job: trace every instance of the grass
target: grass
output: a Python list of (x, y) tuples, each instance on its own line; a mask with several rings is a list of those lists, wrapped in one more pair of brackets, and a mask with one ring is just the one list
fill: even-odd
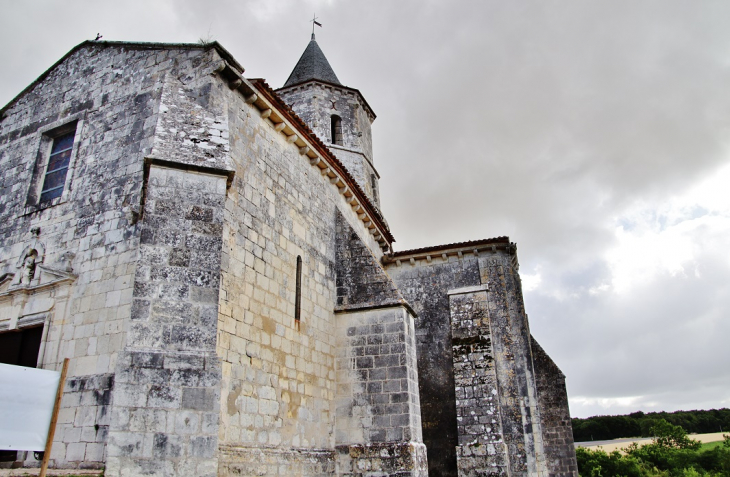
[(700, 451), (710, 450), (723, 445), (723, 441), (721, 440), (719, 441), (718, 441), (703, 443), (700, 448)]

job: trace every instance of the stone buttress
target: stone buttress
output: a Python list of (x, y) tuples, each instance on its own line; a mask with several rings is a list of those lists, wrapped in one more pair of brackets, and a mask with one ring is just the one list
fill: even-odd
[(206, 66), (181, 75), (168, 75), (163, 80), (153, 145), (144, 159), (143, 197), (138, 226), (140, 241), (126, 345), (118, 357), (109, 439), (106, 475), (183, 475), (214, 476), (218, 474), (218, 438), (221, 385), (221, 363), (216, 349), (225, 205), (229, 183), (233, 173), (229, 155), (226, 105), (217, 93), (221, 83), (211, 75), (221, 58), (212, 53)]
[(413, 311), (381, 266), (356, 233), (338, 213), (336, 225), (337, 341), (336, 447), (338, 452), (338, 475), (378, 475), (427, 476), (426, 449), (422, 442), (420, 405)]
[(522, 476), (577, 475), (557, 472), (561, 469), (571, 469), (571, 449), (564, 438), (567, 402), (561, 401), (559, 419), (544, 421), (541, 416), (549, 398), (557, 402), (564, 393), (564, 380), (540, 360), (538, 368), (533, 359), (533, 350), (537, 345), (531, 338), (524, 308), (514, 246), (505, 237), (396, 253), (384, 257), (388, 273), (418, 314), (415, 322), (419, 357), (419, 379), (424, 438), (428, 451), (429, 471), (431, 475), (469, 476), (496, 475)]
[[(171, 154), (160, 153), (172, 167), (151, 164), (159, 134), (161, 101), (167, 80), (180, 85), (208, 77), (218, 56), (213, 46), (86, 42), (76, 47), (0, 111), (0, 179), (3, 193), (0, 214), (0, 330), (5, 338), (41, 330), (37, 359), (26, 365), (58, 370), (65, 357), (71, 359), (51, 456), (52, 468), (106, 468), (106, 476), (134, 473), (215, 475), (218, 364), (215, 354), (215, 326), (220, 248), (220, 212), (226, 179), (221, 190), (217, 175), (192, 175), (176, 166)], [(71, 136), (64, 176), (53, 199), (43, 198), (51, 145), (62, 135)], [(31, 453), (22, 453), (27, 467), (39, 465)], [(21, 255), (25, 256), (26, 272), (15, 267)], [(200, 149), (192, 146), (190, 157), (198, 161)], [(204, 248), (205, 260), (197, 260)]]

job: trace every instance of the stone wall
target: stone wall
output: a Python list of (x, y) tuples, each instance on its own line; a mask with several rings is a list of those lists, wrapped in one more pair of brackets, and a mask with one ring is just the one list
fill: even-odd
[(508, 454), (510, 475), (546, 475), (546, 468), (534, 370), (530, 345), (529, 327), (525, 313), (520, 280), (516, 265), (516, 257), (497, 254), (480, 254), (479, 261), (482, 282), (489, 285), (489, 299), (488, 304), (493, 347), (496, 358), (496, 371), (499, 388), (499, 402), (503, 436)]
[(74, 412), (73, 422), (57, 423), (56, 434), (66, 447), (65, 460), (75, 467), (86, 468), (102, 468), (105, 461), (106, 445), (111, 417), (111, 408), (112, 394), (114, 387), (114, 374), (105, 374), (71, 378), (66, 381), (61, 409), (59, 415), (68, 409)]
[[(221, 454), (221, 475), (232, 475), (264, 455), (266, 460), (277, 461), (279, 475), (291, 475), (316, 456), (323, 469), (329, 468), (321, 460), (335, 445), (334, 403), (336, 390), (335, 357), (336, 339), (335, 222), (338, 212), (375, 254), (382, 253), (369, 232), (336, 187), (292, 144), (254, 106), (245, 103), (241, 93), (226, 89), (217, 92), (228, 107), (230, 156), (235, 173), (226, 204), (218, 341), (218, 353), (221, 357), (223, 377), (220, 441), (226, 452)], [(300, 320), (295, 320), (297, 257), (301, 259)]]
[(141, 242), (127, 342), (118, 364), (110, 433), (106, 474), (111, 476), (134, 475), (184, 475), (215, 476), (217, 472), (217, 441), (220, 394), (220, 363), (216, 353), (219, 277), (221, 262), (221, 235), (227, 176), (181, 170), (152, 164), (149, 168), (144, 212), (141, 224)]
[(338, 454), (338, 475), (373, 475), (428, 476), (425, 448), (422, 442), (414, 327), (412, 315), (402, 306), (358, 311), (338, 313), (338, 354), (337, 361), (336, 438)]
[(540, 416), (542, 421), (543, 437), (549, 477), (577, 477), (578, 473), (567, 393), (565, 382), (565, 377), (558, 367), (545, 352), (536, 340), (532, 338), (532, 350), (535, 367), (537, 387), (538, 391)]
[(289, 476), (330, 477), (336, 474), (336, 454), (334, 450), (328, 449), (298, 448), (285, 448), (263, 445), (254, 446), (226, 445), (221, 445), (219, 451), (220, 460), (222, 468), (220, 475), (242, 476)]
[(362, 153), (357, 150), (333, 145), (329, 145), (329, 148), (343, 164), (377, 208), (380, 208), (379, 180), (379, 176), (371, 162), (366, 159)]
[(426, 253), (402, 252), (389, 258), (387, 271), (417, 313), (416, 327), (419, 357), (419, 383), (422, 406), (424, 441), (428, 449), (430, 475), (547, 475), (547, 470), (527, 318), (525, 314), (513, 245), (503, 241), (499, 246), (487, 244), (473, 247), (446, 246)]
[[(182, 58), (202, 54), (202, 49), (183, 52), (179, 49), (163, 48), (154, 51), (134, 47), (120, 48), (90, 44), (74, 50), (4, 111), (0, 124), (0, 191), (0, 274), (16, 272), (16, 264), (23, 249), (31, 242), (30, 228), (40, 228), (38, 239), (46, 249), (43, 265), (54, 271), (67, 273), (70, 281), (69, 300), (62, 305), (58, 301), (51, 307), (41, 367), (59, 370), (64, 357), (70, 358), (69, 382), (109, 383), (125, 341), (125, 323), (130, 314), (139, 235), (135, 223), (142, 192), (143, 158), (151, 150), (161, 89), (160, 78)], [(90, 401), (72, 396), (64, 399), (52, 455), (54, 467), (103, 466), (105, 458), (104, 445), (109, 414), (90, 415), (85, 408)], [(48, 156), (44, 144), (57, 132), (74, 124), (75, 130), (74, 147), (63, 196), (40, 204), (37, 200)]]
[(476, 259), (469, 257), (450, 257), (445, 261), (437, 255), (430, 261), (414, 261), (412, 265), (408, 260), (399, 265), (395, 263), (388, 266), (387, 271), (417, 314), (415, 321), (418, 361), (419, 384), (424, 442), (428, 451), (429, 476), (457, 476), (456, 448), (458, 444), (457, 422), (452, 339), (448, 290), (461, 287), (480, 285), (479, 267)]
[(408, 441), (421, 442), (420, 414), (412, 317), (402, 306), (370, 310), (338, 313), (338, 349), (337, 360), (338, 386), (336, 407), (337, 427), (336, 444), (363, 444)]
[(457, 289), (449, 291), (451, 319), (458, 434), (457, 459), (458, 476), (465, 477), (495, 475), (509, 475), (506, 459), (506, 451), (502, 433), (497, 380), (488, 311), (487, 286), (476, 286)]
[(384, 477), (388, 476), (399, 477), (425, 477), (429, 475), (427, 471), (426, 450), (424, 445), (411, 442), (396, 443), (338, 446), (337, 463), (337, 475), (345, 477)]

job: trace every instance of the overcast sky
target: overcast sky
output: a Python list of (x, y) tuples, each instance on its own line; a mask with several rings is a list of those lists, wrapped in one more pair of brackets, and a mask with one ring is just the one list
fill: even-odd
[(246, 69), (246, 77), (263, 77), (274, 87), (281, 87), (309, 41), (313, 12), (320, 18), (317, 40), (343, 85), (359, 88), (378, 116), (373, 127), (375, 164), (381, 176), (382, 207), (397, 240), (395, 250), (506, 235), (517, 243), (532, 333), (566, 374), (572, 416), (648, 411), (730, 407), (730, 26), (730, 2), (724, 1), (428, 1), (300, 1), (288, 0), (176, 1), (0, 1), (0, 103), (4, 105), (75, 45), (100, 33), (109, 41), (197, 42), (201, 38), (217, 39)]

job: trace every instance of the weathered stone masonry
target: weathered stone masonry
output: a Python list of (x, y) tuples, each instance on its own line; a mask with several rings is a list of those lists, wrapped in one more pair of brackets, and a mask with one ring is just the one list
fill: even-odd
[(535, 368), (539, 402), (539, 410), (543, 425), (543, 438), (549, 476), (562, 477), (573, 476), (577, 474), (577, 463), (575, 459), (571, 420), (568, 408), (568, 398), (564, 383), (566, 378), (557, 366), (536, 341), (532, 338), (532, 351)]
[[(45, 250), (44, 265), (57, 277), (65, 273), (68, 279), (64, 284), (51, 284), (51, 301), (44, 308), (48, 310), (43, 354), (39, 356), (38, 366), (58, 369), (65, 356), (72, 359), (52, 457), (56, 466), (103, 466), (106, 460), (105, 452), (118, 357), (126, 340), (126, 324), (130, 314), (139, 240), (132, 209), (140, 204), (143, 178), (143, 155), (151, 149), (155, 128), (156, 103), (159, 98), (161, 86), (159, 79), (174, 66), (202, 53), (170, 48), (108, 48), (91, 46), (74, 50), (3, 111), (0, 126), (0, 161), (3, 196), (0, 208), (0, 257), (6, 274), (15, 274), (15, 261), (29, 241), (28, 230), (40, 229), (39, 239)], [(39, 163), (44, 169), (46, 157), (40, 147), (44, 138), (69, 124), (75, 124), (74, 149), (63, 195), (47, 203), (38, 203), (34, 173)], [(30, 298), (29, 316), (21, 311), (21, 320), (31, 318), (38, 307), (38, 294)], [(62, 287), (68, 287), (68, 300), (60, 300)], [(17, 296), (20, 290), (7, 288), (8, 296)], [(94, 406), (85, 396), (94, 394)]]
[(499, 396), (489, 320), (487, 286), (475, 286), (462, 288), (449, 291), (452, 333), (452, 344), (457, 416), (458, 444), (457, 449), (457, 467), (463, 475), (470, 475), (473, 469), (486, 469), (494, 475), (508, 474), (499, 408)]
[[(419, 382), (425, 444), (429, 451), (429, 475), (572, 475), (556, 473), (557, 467), (571, 468), (575, 454), (565, 438), (563, 421), (541, 419), (541, 407), (549, 395), (564, 395), (564, 380), (551, 369), (543, 365), (537, 370), (533, 362), (532, 347), (537, 345), (530, 336), (522, 299), (514, 246), (505, 238), (487, 240), (397, 253), (385, 257), (389, 274), (419, 315), (416, 325), (419, 356)], [(453, 406), (444, 406), (443, 395), (454, 388)], [(561, 417), (567, 414), (567, 399), (561, 403)], [(543, 444), (546, 435), (550, 438), (551, 446), (548, 453)], [(561, 439), (552, 438), (557, 431)]]
[(418, 476), (426, 475), (426, 450), (422, 442), (421, 419), (413, 312), (378, 262), (351, 227), (338, 215), (336, 223), (337, 228), (336, 257), (338, 330), (337, 337), (337, 394), (336, 401), (338, 468), (345, 475), (356, 475), (369, 472), (402, 472), (398, 475)]
[[(60, 468), (103, 468), (108, 476), (346, 475), (351, 476), (577, 475), (563, 374), (531, 337), (522, 302), (514, 245), (505, 238), (393, 253), (393, 238), (380, 207), (370, 125), (376, 116), (359, 91), (341, 84), (313, 38), (283, 89), (274, 92), (264, 81), (243, 78), (243, 69), (220, 44), (192, 45), (86, 42), (75, 48), (0, 111), (0, 338), (11, 341), (26, 335), (38, 342), (37, 360), (23, 363), (57, 370), (65, 357), (72, 359), (52, 454), (52, 466)], [(73, 134), (65, 180), (58, 198), (42, 200), (52, 143), (60, 134)], [(26, 466), (38, 465), (30, 452), (17, 454)]]

